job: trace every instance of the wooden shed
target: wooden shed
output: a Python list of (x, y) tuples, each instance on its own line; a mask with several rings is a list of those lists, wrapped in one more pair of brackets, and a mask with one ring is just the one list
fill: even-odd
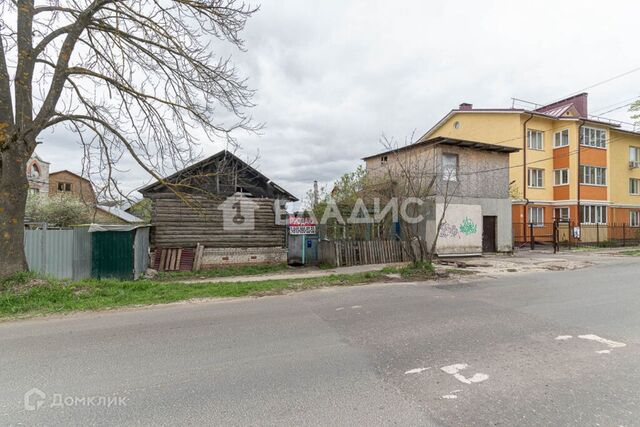
[(276, 207), (298, 199), (229, 151), (222, 151), (210, 157), (140, 190), (144, 197), (151, 200), (151, 235), (152, 267), (159, 270), (187, 270), (229, 265), (287, 262), (286, 220), (276, 220)]

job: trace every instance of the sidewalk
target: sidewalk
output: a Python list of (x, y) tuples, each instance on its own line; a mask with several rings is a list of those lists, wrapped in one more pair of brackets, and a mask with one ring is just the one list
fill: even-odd
[[(404, 266), (408, 263), (391, 263), (389, 264), (379, 264), (363, 265), (348, 267), (341, 267), (330, 269), (321, 269), (313, 267), (301, 267), (299, 271), (287, 272), (259, 275), (204, 278), (182, 280), (178, 279), (171, 281), (178, 283), (205, 283), (252, 282), (273, 280), (300, 279), (322, 277), (334, 275), (361, 273), (378, 271), (386, 267), (399, 267)], [(296, 270), (296, 268), (291, 269)]]
[[(482, 256), (442, 258), (434, 260), (434, 265), (437, 270), (452, 269), (462, 269), (476, 273), (475, 277), (482, 276), (494, 276), (506, 274), (549, 271), (572, 270), (585, 268), (595, 264), (614, 262), (622, 257), (619, 252), (628, 248), (610, 248), (564, 251), (555, 254), (547, 248), (533, 250), (521, 249), (512, 254), (487, 254)], [(335, 268), (323, 270), (316, 267), (292, 267), (290, 271), (259, 275), (223, 277), (209, 277), (171, 280), (176, 283), (212, 283), (253, 282), (273, 280), (290, 280), (323, 277), (341, 274), (349, 274), (379, 271), (385, 267), (400, 267), (409, 263), (392, 263), (390, 264), (377, 264)], [(632, 261), (634, 257), (628, 257), (628, 261)]]

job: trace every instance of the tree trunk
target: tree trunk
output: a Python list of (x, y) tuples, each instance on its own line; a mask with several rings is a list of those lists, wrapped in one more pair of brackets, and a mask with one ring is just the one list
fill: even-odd
[(13, 146), (0, 153), (0, 278), (19, 272), (28, 270), (24, 250), (24, 222), (25, 208), (28, 191), (28, 182), (26, 172), (26, 167), (29, 157), (25, 150)]

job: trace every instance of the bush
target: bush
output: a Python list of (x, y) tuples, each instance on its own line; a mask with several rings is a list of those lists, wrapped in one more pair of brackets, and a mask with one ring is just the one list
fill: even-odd
[(91, 212), (88, 206), (82, 201), (72, 195), (57, 195), (49, 197), (42, 195), (30, 195), (27, 201), (25, 215), (28, 220), (34, 222), (45, 222), (54, 226), (65, 227), (90, 222), (91, 220)]

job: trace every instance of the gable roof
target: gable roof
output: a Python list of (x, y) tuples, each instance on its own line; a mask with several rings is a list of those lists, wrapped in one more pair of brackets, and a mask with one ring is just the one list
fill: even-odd
[(215, 168), (219, 161), (228, 159), (236, 164), (241, 166), (243, 173), (252, 175), (255, 177), (262, 188), (275, 195), (290, 201), (298, 201), (298, 199), (257, 170), (232, 153), (226, 150), (223, 150), (199, 162), (193, 164), (165, 178), (161, 181), (157, 181), (138, 190), (143, 195), (148, 193), (157, 192), (167, 187), (167, 183), (171, 184), (176, 182), (180, 179), (185, 178), (199, 170), (207, 168)]
[(365, 157), (361, 160), (366, 160), (375, 157), (387, 154), (400, 152), (415, 148), (419, 146), (442, 145), (458, 146), (458, 147), (475, 149), (477, 150), (504, 153), (511, 153), (519, 151), (521, 150), (519, 148), (481, 142), (443, 137), (437, 137), (423, 141), (419, 141), (413, 144), (403, 146), (396, 149), (389, 150)]
[(65, 170), (56, 171), (54, 172), (50, 172), (49, 176), (51, 177), (52, 176), (63, 173), (67, 173), (72, 175), (76, 177), (89, 183), (91, 183), (92, 182), (88, 179), (78, 174), (71, 171), (65, 169)]
[(128, 223), (144, 223), (145, 221), (117, 207), (113, 206), (97, 205), (96, 208), (107, 213), (112, 215)]

